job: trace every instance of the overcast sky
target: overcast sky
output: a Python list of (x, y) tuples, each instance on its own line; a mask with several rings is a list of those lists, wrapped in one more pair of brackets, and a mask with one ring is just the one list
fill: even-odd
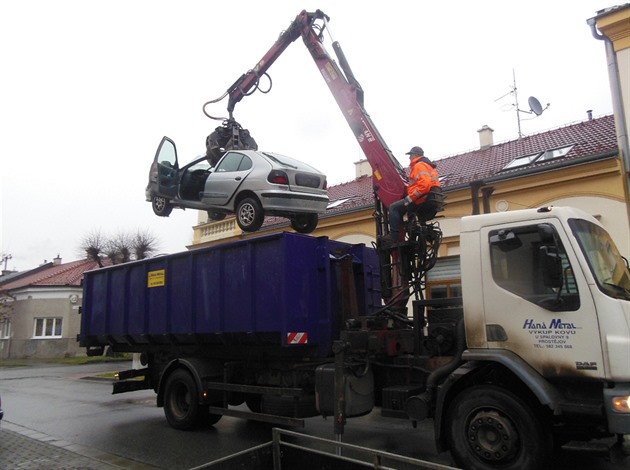
[[(532, 95), (549, 108), (537, 119), (520, 112), (523, 134), (531, 134), (586, 119), (589, 108), (595, 117), (613, 112), (603, 41), (595, 41), (586, 22), (599, 10), (616, 5), (605, 0), (447, 1), (304, 0), (219, 2), (207, 0), (175, 1), (5, 0), (0, 3), (0, 32), (2, 75), (0, 90), (1, 158), (1, 252), (12, 256), (8, 269), (29, 270), (59, 254), (64, 262), (82, 258), (79, 248), (84, 235), (99, 230), (103, 235), (148, 230), (159, 238), (161, 252), (180, 252), (191, 243), (197, 212), (176, 210), (167, 219), (155, 216), (144, 196), (149, 167), (160, 139), (166, 134), (176, 142), (181, 163), (205, 152), (205, 137), (220, 123), (203, 116), (202, 103), (220, 96), (238, 77), (256, 64), (300, 11), (320, 9), (330, 16), (330, 31), (342, 47), (354, 73), (365, 91), (365, 108), (396, 157), (406, 164), (405, 151), (420, 144), (433, 159), (460, 153), (478, 147), (478, 130), (483, 124), (493, 127), (495, 144), (519, 136), (513, 91), (513, 70), (515, 74), (520, 109), (527, 110), (527, 98)], [(364, 156), (300, 38), (271, 66), (272, 92), (248, 96), (236, 106), (234, 117), (253, 134), (260, 148), (301, 159), (327, 174), (329, 185), (354, 179), (354, 163)], [(227, 100), (208, 109), (225, 116)], [(333, 56), (329, 35), (324, 45)]]

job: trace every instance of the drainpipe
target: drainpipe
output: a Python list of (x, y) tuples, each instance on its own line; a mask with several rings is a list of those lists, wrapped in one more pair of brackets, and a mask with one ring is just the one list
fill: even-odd
[(484, 184), (483, 180), (477, 180), (479, 181), (474, 181), (470, 183), (471, 192), (472, 208), (472, 215), (476, 215), (480, 214), (479, 190)]
[(490, 186), (491, 187), (486, 187), (482, 189), (482, 203), (483, 209), (485, 214), (491, 213), (490, 202), (490, 197), (493, 193), (495, 190), (495, 188)]
[(628, 142), (627, 128), (621, 92), (621, 88), (617, 58), (612, 41), (604, 35), (600, 34), (597, 30), (595, 18), (589, 18), (587, 22), (595, 39), (604, 41), (606, 50), (609, 74), (611, 82), (613, 105), (613, 109), (616, 110), (615, 116), (617, 120), (618, 126), (617, 132), (621, 147), (623, 168), (625, 175), (625, 179), (626, 201), (628, 213), (630, 218), (630, 146)]

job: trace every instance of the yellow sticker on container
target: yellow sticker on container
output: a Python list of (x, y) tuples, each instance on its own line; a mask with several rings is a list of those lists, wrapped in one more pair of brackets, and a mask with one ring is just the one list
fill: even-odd
[(376, 178), (380, 181), (382, 178), (382, 177), (381, 173), (377, 170), (375, 171), (373, 172), (375, 173), (373, 173)]
[(148, 288), (163, 286), (165, 285), (165, 271), (163, 268), (162, 270), (150, 271), (148, 274)]

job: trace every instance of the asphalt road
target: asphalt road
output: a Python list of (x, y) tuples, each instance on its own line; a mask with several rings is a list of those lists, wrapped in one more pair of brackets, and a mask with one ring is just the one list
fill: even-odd
[[(182, 432), (170, 428), (166, 422), (162, 409), (155, 406), (155, 394), (151, 391), (142, 391), (119, 395), (111, 395), (111, 382), (89, 378), (101, 372), (130, 368), (127, 363), (71, 366), (46, 365), (12, 368), (0, 368), (0, 391), (6, 422), (42, 433), (53, 438), (92, 448), (161, 469), (189, 469), (271, 440), (271, 425), (224, 416), (214, 427), (193, 432)], [(408, 421), (382, 418), (376, 411), (367, 416), (348, 420), (343, 438), (346, 442), (442, 464), (450, 464), (449, 456), (435, 452), (431, 422), (420, 423), (415, 430)], [(606, 442), (600, 442), (585, 449), (564, 451), (552, 466), (559, 469), (627, 470), (630, 466), (629, 457), (614, 463), (606, 458)], [(332, 421), (321, 418), (309, 418), (305, 428), (297, 431), (334, 440)]]

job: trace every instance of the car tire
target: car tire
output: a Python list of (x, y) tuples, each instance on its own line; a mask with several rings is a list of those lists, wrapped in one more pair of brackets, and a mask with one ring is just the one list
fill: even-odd
[(242, 231), (247, 232), (255, 232), (261, 227), (264, 220), (264, 212), (260, 203), (257, 199), (250, 197), (246, 197), (238, 203), (236, 211), (236, 219), (238, 224)]
[(310, 213), (308, 214), (303, 214), (297, 215), (291, 218), (291, 226), (295, 231), (299, 233), (306, 234), (313, 232), (316, 228), (318, 224), (318, 215), (315, 213)]
[(169, 216), (173, 208), (169, 200), (161, 196), (152, 196), (152, 208), (154, 212), (157, 216), (165, 217)]
[(211, 211), (207, 211), (208, 219), (210, 221), (220, 221), (224, 219), (225, 219), (226, 215), (225, 213)]

